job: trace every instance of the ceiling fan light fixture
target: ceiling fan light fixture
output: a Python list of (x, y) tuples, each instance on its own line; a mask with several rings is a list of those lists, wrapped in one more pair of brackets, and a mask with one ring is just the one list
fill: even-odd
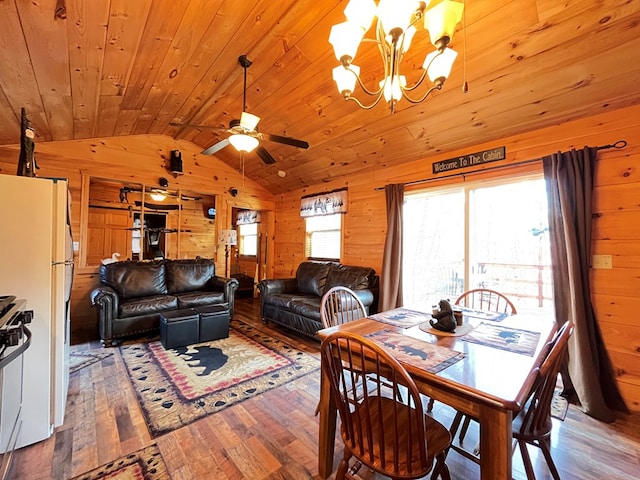
[(166, 197), (166, 194), (165, 194), (161, 192), (151, 192), (150, 195), (151, 199), (155, 201), (159, 202), (163, 201)]
[(238, 151), (243, 152), (250, 152), (254, 150), (259, 144), (259, 140), (255, 137), (249, 135), (241, 134), (234, 134), (229, 137), (229, 141), (234, 148)]
[(257, 125), (261, 118), (248, 112), (242, 112), (240, 122), (240, 126), (246, 131), (253, 131), (256, 129)]

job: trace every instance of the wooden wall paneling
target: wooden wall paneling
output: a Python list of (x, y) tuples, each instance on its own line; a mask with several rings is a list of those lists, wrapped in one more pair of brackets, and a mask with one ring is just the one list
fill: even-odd
[[(609, 332), (615, 331), (638, 311), (637, 293), (640, 289), (640, 270), (632, 263), (637, 256), (634, 249), (640, 239), (640, 221), (637, 196), (637, 163), (640, 158), (640, 135), (637, 128), (640, 107), (629, 107), (564, 124), (560, 127), (538, 130), (485, 143), (468, 149), (430, 156), (421, 161), (408, 163), (392, 168), (376, 168), (367, 173), (349, 177), (349, 210), (345, 218), (345, 250), (343, 259), (345, 263), (370, 265), (380, 271), (386, 224), (384, 191), (374, 192), (375, 188), (386, 184), (433, 178), (431, 167), (433, 162), (499, 145), (506, 145), (507, 159), (503, 164), (533, 159), (566, 149), (609, 144), (621, 139), (627, 140), (628, 146), (623, 150), (601, 150), (598, 157), (594, 198), (594, 209), (601, 215), (594, 219), (593, 238), (593, 253), (614, 255), (614, 268), (610, 270), (591, 270), (593, 298), (602, 296), (615, 300), (615, 307), (610, 308), (599, 302), (595, 302), (596, 313), (602, 329)], [(275, 249), (275, 277), (290, 277), (304, 258), (304, 222), (297, 209), (301, 196), (317, 191), (330, 190), (344, 185), (343, 181), (335, 180), (318, 187), (304, 188), (276, 196)], [(616, 369), (630, 370), (625, 363), (640, 360), (640, 351), (635, 348), (640, 342), (637, 331), (634, 327), (627, 330), (628, 336), (610, 335), (604, 339)], [(628, 374), (617, 379), (628, 405), (640, 411), (640, 389), (634, 384), (635, 378)], [(511, 174), (507, 171), (486, 172), (487, 176)], [(451, 183), (463, 181), (463, 176), (446, 180)], [(426, 183), (412, 188), (427, 188), (435, 183)], [(541, 170), (540, 163), (525, 168)], [(625, 353), (617, 354), (621, 347)], [(624, 340), (626, 345), (616, 345)]]
[(98, 100), (99, 96), (109, 14), (109, 4), (105, 2), (100, 4), (96, 4), (87, 0), (78, 0), (67, 5), (67, 33), (69, 41), (69, 65), (71, 88), (73, 95), (72, 101), (73, 115), (73, 130), (76, 138), (88, 138), (95, 135)]
[(29, 18), (29, 22), (22, 22), (22, 27), (29, 52), (29, 58), (35, 74), (38, 79), (39, 92), (43, 102), (52, 140), (63, 140), (71, 137), (73, 121), (71, 95), (71, 85), (69, 67), (69, 58), (66, 20), (56, 19), (53, 14), (56, 4), (55, 0), (47, 0), (40, 2), (16, 2), (20, 18)]
[[(251, 180), (244, 178), (240, 172), (212, 157), (201, 157), (200, 148), (188, 142), (177, 141), (163, 135), (142, 135), (138, 136), (52, 142), (36, 142), (36, 154), (43, 159), (38, 176), (52, 176), (69, 178), (72, 195), (72, 226), (74, 240), (80, 243), (71, 300), (72, 338), (97, 339), (96, 313), (90, 303), (90, 292), (99, 282), (97, 267), (83, 267), (81, 255), (86, 254), (87, 230), (83, 215), (88, 219), (89, 181), (91, 177), (106, 178), (126, 182), (157, 186), (159, 176), (168, 177), (171, 190), (182, 189), (186, 192), (203, 194), (223, 199), (216, 203), (218, 218), (214, 221), (223, 226), (228, 221), (226, 202), (231, 200), (249, 205), (254, 209), (275, 210), (274, 196)], [(16, 174), (19, 150), (17, 145), (0, 147), (0, 173)], [(175, 178), (167, 173), (166, 164), (167, 153), (177, 148), (183, 152), (184, 174)], [(224, 268), (224, 253), (217, 247), (205, 256), (215, 259), (217, 271), (222, 272)], [(234, 199), (227, 193), (231, 185), (239, 188), (239, 196)], [(182, 244), (181, 249), (182, 257), (189, 252)], [(198, 242), (204, 242), (205, 235), (197, 237)], [(215, 234), (210, 230), (206, 233), (214, 238)], [(198, 217), (202, 218), (203, 214), (199, 210)]]
[[(218, 40), (218, 44), (224, 44), (220, 40), (220, 33), (209, 30), (216, 17), (222, 0), (213, 1), (207, 0), (190, 0), (179, 18), (180, 24), (176, 26), (175, 34), (171, 40), (165, 54), (157, 68), (157, 73), (142, 106), (135, 128), (135, 132), (144, 133), (149, 132), (152, 124), (164, 103), (182, 89), (191, 92), (195, 83), (200, 80), (204, 70), (198, 62), (191, 62), (193, 56), (201, 58), (207, 52), (210, 62), (216, 57), (210, 50), (203, 51), (202, 41), (205, 34), (213, 36)], [(156, 25), (164, 30), (164, 24)], [(183, 90), (180, 97), (186, 98)], [(145, 32), (148, 36), (152, 32)]]
[[(20, 110), (23, 106), (37, 134), (37, 139), (41, 141), (49, 141), (52, 137), (43, 103), (35, 76), (34, 68), (31, 63), (27, 42), (21, 27), (20, 16), (15, 2), (0, 2), (0, 18), (4, 18), (3, 27), (0, 31), (0, 64), (13, 68), (0, 68), (0, 84), (5, 95), (15, 114), (19, 125)], [(14, 133), (19, 142), (21, 130), (19, 126)]]

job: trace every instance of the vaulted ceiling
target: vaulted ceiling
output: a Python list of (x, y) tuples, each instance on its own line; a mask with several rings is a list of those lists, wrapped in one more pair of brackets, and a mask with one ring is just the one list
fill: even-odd
[[(36, 142), (141, 134), (163, 134), (192, 141), (203, 149), (228, 136), (225, 127), (243, 111), (243, 70), (237, 58), (245, 53), (254, 64), (248, 69), (247, 110), (260, 117), (260, 131), (307, 140), (311, 147), (306, 150), (267, 141), (263, 143), (277, 163), (266, 166), (254, 152), (244, 156), (245, 174), (275, 194), (376, 168), (428, 157), (433, 154), (458, 149), (640, 102), (640, 3), (636, 0), (466, 0), (466, 30), (459, 27), (451, 45), (460, 53), (445, 87), (417, 106), (401, 100), (393, 116), (383, 103), (368, 112), (342, 99), (330, 75), (337, 63), (328, 40), (331, 25), (344, 21), (345, 0), (317, 0), (1, 0), (0, 5), (0, 145), (20, 142), (20, 109), (24, 106), (37, 134)], [(432, 51), (426, 31), (420, 29), (402, 63), (409, 82), (417, 77), (426, 52)], [(361, 66), (364, 81), (373, 86), (381, 76), (381, 64), (376, 48), (361, 46), (356, 62)], [(230, 145), (215, 156), (240, 169), (242, 157)], [(215, 128), (174, 127), (171, 123), (207, 125)], [(66, 18), (56, 18), (54, 11), (66, 3)], [(197, 154), (197, 162), (208, 162), (212, 157)], [(465, 77), (469, 85), (468, 94), (461, 91)]]

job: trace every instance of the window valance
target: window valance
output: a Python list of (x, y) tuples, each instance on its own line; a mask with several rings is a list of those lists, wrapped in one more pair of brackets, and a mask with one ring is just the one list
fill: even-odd
[(300, 217), (307, 217), (323, 215), (329, 215), (341, 213), (346, 213), (347, 209), (347, 189), (344, 188), (335, 190), (301, 197)]
[(261, 223), (261, 212), (253, 210), (242, 210), (238, 211), (236, 219), (236, 225), (245, 225), (257, 223)]

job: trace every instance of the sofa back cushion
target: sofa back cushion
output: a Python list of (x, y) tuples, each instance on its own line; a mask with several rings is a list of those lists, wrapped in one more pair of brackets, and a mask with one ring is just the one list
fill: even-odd
[(100, 278), (101, 282), (113, 288), (118, 294), (124, 298), (140, 297), (147, 296), (168, 294), (165, 279), (165, 266), (163, 261), (142, 262), (130, 261), (123, 261), (100, 266)]
[(324, 294), (326, 281), (330, 266), (334, 264), (331, 262), (304, 262), (299, 265), (296, 273), (296, 277), (298, 292), (311, 295), (315, 295), (320, 297)]
[(207, 283), (215, 274), (215, 265), (213, 261), (209, 259), (199, 259), (171, 260), (165, 260), (167, 276), (167, 289), (170, 294), (195, 291), (200, 290), (204, 290)]
[(340, 265), (334, 265), (329, 268), (324, 292), (336, 286), (343, 286), (355, 290), (370, 288), (372, 286), (375, 275), (375, 270), (371, 268), (367, 267)]

